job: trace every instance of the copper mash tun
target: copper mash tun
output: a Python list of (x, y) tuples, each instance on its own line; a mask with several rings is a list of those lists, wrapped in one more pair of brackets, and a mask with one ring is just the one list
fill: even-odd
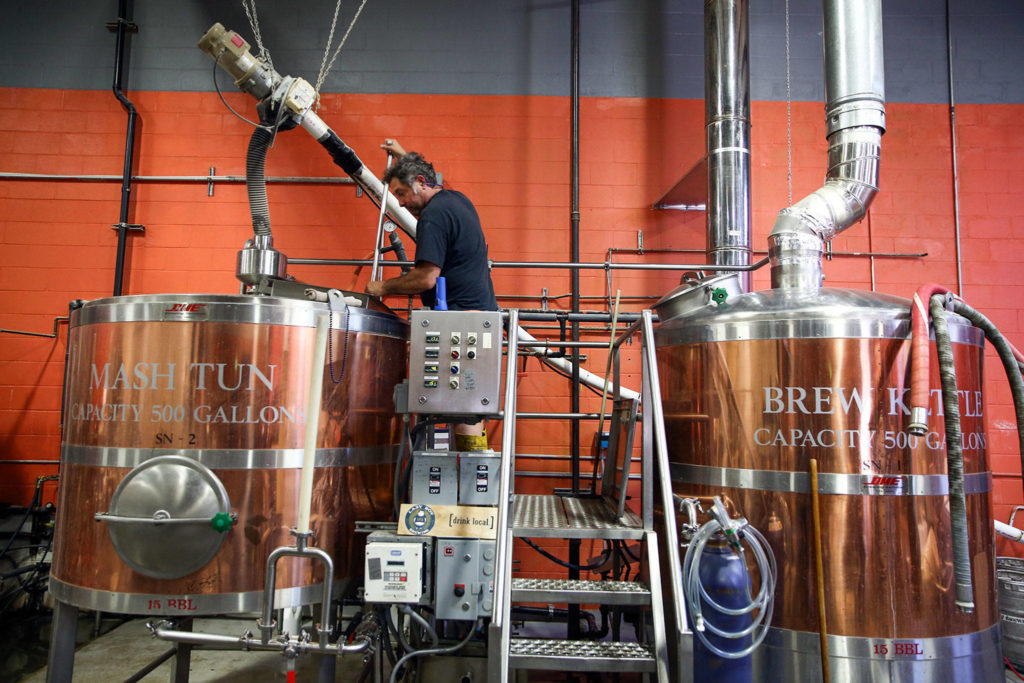
[[(772, 289), (749, 294), (737, 273), (688, 280), (655, 305), (661, 322), (655, 334), (673, 491), (683, 497), (720, 497), (769, 539), (779, 567), (772, 629), (754, 656), (754, 680), (819, 680), (822, 674), (812, 528), (810, 458), (818, 460), (828, 651), (833, 680), (985, 681), (1003, 680), (990, 507), (992, 480), (986, 454), (982, 378), (983, 334), (967, 320), (950, 312), (946, 317), (958, 374), (973, 611), (957, 608), (942, 408), (933, 344), (928, 430), (922, 437), (908, 434), (911, 301), (897, 297), (853, 290), (822, 288), (821, 258), (825, 242), (863, 217), (878, 189), (880, 142), (885, 127), (880, 2), (827, 0), (824, 5), (828, 171), (824, 187), (780, 213), (769, 239)], [(745, 2), (709, 2), (708, 62), (709, 260), (721, 265), (749, 264), (749, 246), (733, 235), (749, 233), (749, 78), (745, 40), (747, 28)]]
[[(265, 564), (272, 549), (290, 544), (299, 498), (306, 404), (317, 316), (327, 313), (328, 303), (268, 296), (166, 294), (96, 299), (74, 313), (71, 322), (65, 434), (62, 445), (62, 477), (51, 588), (57, 600), (81, 608), (130, 614), (199, 615), (258, 611), (263, 604)], [(393, 474), (401, 434), (392, 399), (393, 387), (404, 378), (408, 325), (384, 307), (351, 293), (346, 313), (332, 315), (331, 352), (324, 374), (311, 514), (314, 543), (335, 558), (336, 589), (341, 589), (361, 571), (362, 538), (353, 533), (355, 520), (385, 520), (391, 515)], [(318, 563), (288, 561), (278, 567), (274, 605), (292, 607), (319, 601), (323, 570)]]

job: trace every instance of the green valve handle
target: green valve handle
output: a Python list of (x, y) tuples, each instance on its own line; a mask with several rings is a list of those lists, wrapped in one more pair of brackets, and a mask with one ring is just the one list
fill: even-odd
[(211, 526), (214, 530), (222, 533), (229, 530), (233, 524), (232, 516), (229, 513), (219, 512), (210, 519)]
[(711, 298), (715, 303), (720, 304), (725, 303), (728, 297), (728, 291), (722, 287), (713, 289), (711, 294)]

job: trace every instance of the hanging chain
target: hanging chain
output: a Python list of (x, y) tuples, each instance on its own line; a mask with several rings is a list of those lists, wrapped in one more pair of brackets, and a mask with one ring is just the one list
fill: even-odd
[(355, 24), (368, 1), (369, 0), (363, 0), (352, 19), (346, 31), (334, 52), (328, 64), (326, 59), (330, 53), (338, 15), (341, 5), (341, 0), (338, 0), (335, 11), (323, 59), (315, 86), (316, 96), (316, 100), (315, 109), (318, 110), (320, 105), (320, 91), (324, 81), (332, 68), (342, 48), (345, 44)]
[(792, 205), (793, 201), (792, 172), (792, 138), (791, 107), (792, 103), (791, 88), (791, 64), (790, 35), (790, 9), (789, 0), (785, 1), (785, 38), (786, 60), (786, 114), (787, 136), (787, 165), (788, 205)]
[(347, 358), (349, 342), (350, 307), (346, 305), (346, 312), (344, 332), (345, 337), (345, 341), (340, 375), (336, 378), (334, 373), (333, 354), (333, 310), (329, 310), (329, 326), (327, 338), (328, 342), (328, 366), (330, 370), (331, 379), (334, 384), (340, 383), (344, 377), (347, 365)]
[(271, 70), (274, 68), (269, 52), (263, 45), (256, 8), (255, 0), (242, 0), (242, 6), (249, 21), (252, 32), (256, 41), (260, 59), (264, 60)]

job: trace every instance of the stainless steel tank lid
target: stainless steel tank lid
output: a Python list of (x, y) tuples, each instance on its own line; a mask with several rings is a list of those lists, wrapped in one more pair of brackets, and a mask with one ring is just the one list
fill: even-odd
[[(726, 305), (701, 307), (690, 313), (677, 316), (660, 324), (655, 331), (656, 345), (660, 347), (680, 344), (761, 339), (806, 338), (909, 338), (911, 330), (910, 300), (890, 295), (850, 289), (824, 288), (817, 290), (774, 289), (744, 294), (729, 298)], [(983, 342), (982, 332), (960, 316), (947, 313), (951, 341), (981, 346)]]
[[(100, 298), (89, 302), (72, 314), (71, 327), (102, 323), (141, 322), (220, 322), (315, 327), (317, 316), (329, 313), (329, 304), (288, 298), (214, 294), (158, 294)], [(366, 303), (362, 306), (348, 306), (347, 313), (336, 313), (332, 320), (332, 328), (347, 330), (408, 339), (408, 323), (379, 303), (360, 294), (345, 292), (346, 298), (354, 297)]]
[(653, 307), (662, 322), (690, 313), (710, 305), (714, 306), (726, 303), (730, 298), (744, 293), (737, 273), (727, 273), (706, 278), (696, 277), (694, 273), (686, 273), (682, 284), (661, 298)]
[(209, 468), (184, 455), (164, 455), (146, 461), (131, 470), (120, 483), (112, 496), (109, 514), (97, 514), (97, 520), (107, 523), (110, 537), (116, 551), (123, 561), (134, 570), (144, 575), (160, 579), (173, 579), (188, 575), (202, 568), (216, 555), (231, 526), (229, 497), (221, 481)]

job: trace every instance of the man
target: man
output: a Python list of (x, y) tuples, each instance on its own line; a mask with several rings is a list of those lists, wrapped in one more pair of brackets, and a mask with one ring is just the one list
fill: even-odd
[[(425, 306), (436, 306), (436, 282), (438, 277), (445, 277), (447, 306), (451, 310), (498, 310), (487, 258), (487, 248), (478, 214), (469, 199), (460, 192), (443, 188), (437, 181), (433, 166), (416, 152), (407, 152), (394, 140), (389, 139), (381, 146), (397, 156), (397, 160), (382, 178), (398, 202), (417, 218), (416, 254), (414, 267), (400, 277), (367, 283), (366, 292), (374, 296), (420, 294)], [(456, 425), (456, 450), (487, 449), (482, 422), (475, 425)]]

